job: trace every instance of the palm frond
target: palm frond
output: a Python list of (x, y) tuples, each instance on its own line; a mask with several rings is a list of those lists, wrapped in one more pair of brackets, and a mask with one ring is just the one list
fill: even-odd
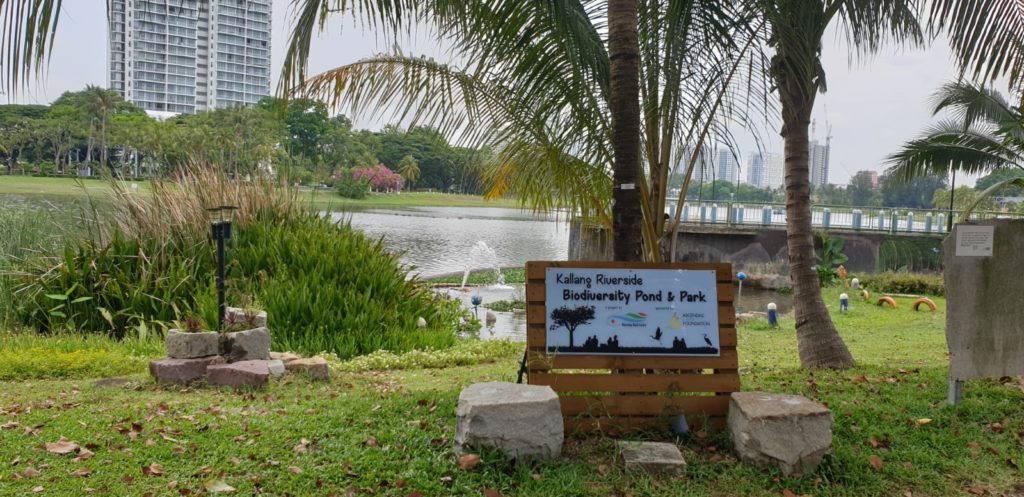
[(14, 93), (22, 82), (28, 79), (34, 73), (42, 70), (46, 59), (52, 50), (53, 42), (61, 8), (62, 0), (0, 0), (0, 57), (4, 61), (0, 66), (0, 85), (9, 93)]
[(1006, 187), (1013, 186), (1020, 188), (1024, 188), (1024, 178), (1010, 178), (996, 183), (979, 193), (976, 200), (962, 211), (957, 222), (963, 222), (969, 219), (972, 213), (984, 202), (990, 199), (996, 193), (1000, 190)]
[(906, 180), (925, 175), (946, 176), (953, 170), (970, 174), (988, 173), (995, 169), (1022, 164), (1020, 153), (1008, 146), (989, 130), (976, 127), (964, 129), (963, 124), (957, 121), (947, 120), (935, 124), (920, 138), (907, 142), (900, 151), (890, 156), (887, 161), (890, 165), (887, 172), (897, 179)]
[(933, 114), (937, 114), (945, 110), (952, 112), (958, 119), (962, 119), (966, 126), (970, 126), (985, 123), (997, 124), (1011, 121), (1020, 120), (1020, 116), (997, 91), (987, 87), (959, 82), (951, 82), (940, 87), (932, 97), (933, 105)]
[(962, 75), (990, 82), (1006, 76), (1011, 86), (1019, 88), (1024, 82), (1024, 3), (1020, 0), (932, 0), (930, 9), (932, 33), (946, 31)]

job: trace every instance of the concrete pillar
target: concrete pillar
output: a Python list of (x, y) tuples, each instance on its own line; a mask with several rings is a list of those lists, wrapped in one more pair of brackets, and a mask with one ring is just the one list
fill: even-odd
[(855, 230), (860, 230), (862, 226), (862, 222), (863, 212), (857, 208), (852, 211), (852, 228)]
[(928, 212), (925, 217), (925, 232), (927, 233), (931, 233), (932, 231), (933, 216), (931, 212)]
[(884, 230), (884, 225), (886, 214), (885, 210), (879, 210), (877, 222), (877, 229), (880, 230)]
[(822, 223), (824, 228), (830, 228), (831, 214), (830, 209), (826, 207), (823, 210), (822, 219)]

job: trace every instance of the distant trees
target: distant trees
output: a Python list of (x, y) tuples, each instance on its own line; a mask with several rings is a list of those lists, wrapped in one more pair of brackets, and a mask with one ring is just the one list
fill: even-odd
[(869, 171), (859, 171), (851, 178), (847, 187), (851, 204), (855, 206), (876, 206), (881, 204), (881, 197), (878, 193)]
[[(0, 162), (11, 175), (17, 170), (41, 174), (70, 174), (77, 168), (91, 174), (106, 171), (113, 175), (135, 177), (171, 174), (190, 160), (216, 164), (233, 174), (271, 173), (285, 177), (292, 183), (333, 183), (355, 169), (365, 169), (363, 175), (378, 177), (372, 188), (381, 191), (400, 191), (404, 182), (438, 190), (481, 193), (478, 151), (453, 147), (433, 128), (418, 127), (407, 131), (391, 125), (382, 131), (354, 130), (351, 121), (344, 116), (329, 117), (325, 105), (315, 100), (266, 98), (253, 108), (228, 108), (192, 115), (180, 115), (160, 122), (121, 98), (117, 93), (90, 85), (83, 91), (63, 93), (52, 105), (0, 105)], [(379, 174), (378, 165), (389, 169), (386, 175)], [(350, 190), (359, 191), (359, 183)]]

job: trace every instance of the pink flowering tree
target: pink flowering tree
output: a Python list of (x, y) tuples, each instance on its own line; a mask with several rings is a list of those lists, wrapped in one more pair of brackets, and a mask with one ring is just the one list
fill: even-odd
[(403, 177), (399, 174), (394, 172), (382, 163), (376, 166), (353, 169), (353, 179), (358, 180), (365, 178), (369, 180), (370, 187), (374, 191), (380, 192), (401, 191), (404, 181)]

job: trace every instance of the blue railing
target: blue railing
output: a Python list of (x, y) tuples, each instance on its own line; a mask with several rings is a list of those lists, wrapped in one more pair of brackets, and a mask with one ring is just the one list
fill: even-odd
[[(956, 221), (961, 212), (940, 209), (858, 208), (845, 206), (811, 205), (812, 226), (817, 228), (898, 233), (902, 232), (942, 234), (946, 231), (950, 211)], [(773, 203), (708, 202), (684, 202), (681, 222), (692, 224), (725, 225), (756, 227), (786, 226), (785, 204)], [(974, 211), (969, 219), (1003, 218), (1024, 219), (1024, 214), (986, 211)], [(675, 215), (676, 203), (670, 203), (667, 210), (670, 215)]]

